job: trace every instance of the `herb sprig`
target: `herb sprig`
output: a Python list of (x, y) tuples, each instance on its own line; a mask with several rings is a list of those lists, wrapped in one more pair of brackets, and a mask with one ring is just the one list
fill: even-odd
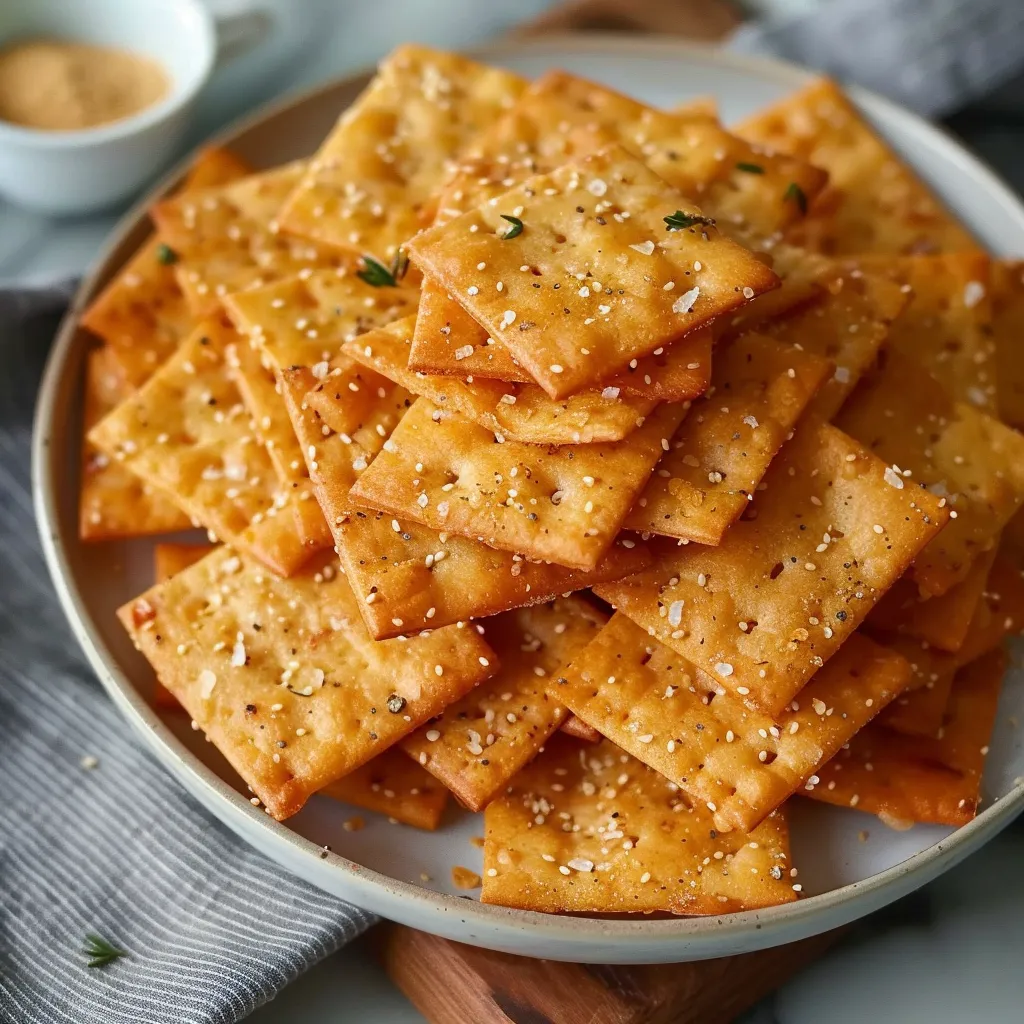
[(503, 214), (500, 217), (511, 225), (509, 229), (501, 236), (503, 240), (508, 240), (516, 238), (523, 232), (524, 228), (522, 220), (517, 217)]
[(172, 265), (178, 262), (179, 257), (175, 250), (163, 242), (157, 246), (156, 253), (156, 257), (159, 263), (163, 265)]
[(82, 951), (87, 958), (87, 967), (92, 968), (98, 968), (106, 966), (119, 958), (127, 956), (127, 952), (116, 947), (100, 936), (95, 934), (87, 934), (85, 940)]
[(696, 225), (712, 226), (716, 223), (714, 219), (703, 215), (684, 213), (683, 211), (677, 210), (676, 212), (663, 218), (668, 231), (683, 230)]
[(735, 167), (741, 171), (748, 173), (762, 175), (765, 173), (765, 169), (760, 165), (749, 162), (738, 162)]
[(395, 287), (406, 274), (409, 264), (409, 259), (403, 250), (399, 249), (395, 254), (389, 268), (374, 258), (368, 255), (362, 257), (364, 268), (356, 272), (357, 276), (366, 283), (374, 287)]

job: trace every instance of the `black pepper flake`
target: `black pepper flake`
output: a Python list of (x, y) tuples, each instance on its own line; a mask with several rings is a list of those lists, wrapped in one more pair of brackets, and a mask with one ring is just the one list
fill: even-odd
[(406, 706), (406, 699), (396, 694), (391, 694), (387, 701), (387, 705), (389, 712), (396, 714), (401, 713)]
[(245, 707), (245, 713), (248, 715), (253, 715), (257, 713), (257, 706), (254, 704), (247, 704)]
[(836, 617), (838, 621), (845, 622), (847, 618), (847, 613), (844, 609), (836, 612)]

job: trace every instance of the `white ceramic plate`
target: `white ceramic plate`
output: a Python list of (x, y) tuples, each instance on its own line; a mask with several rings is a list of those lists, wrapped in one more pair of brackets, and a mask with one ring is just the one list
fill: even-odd
[[(250, 805), (224, 761), (176, 714), (160, 717), (148, 704), (153, 676), (118, 624), (113, 609), (151, 584), (150, 542), (81, 545), (76, 532), (82, 355), (90, 342), (75, 326), (78, 312), (146, 233), (142, 204), (122, 221), (93, 273), (85, 281), (51, 354), (38, 405), (34, 455), (35, 494), (40, 527), (51, 572), (74, 632), (112, 698), (155, 754), (212, 813), (273, 860), (323, 889), (406, 924), (465, 942), (545, 958), (610, 963), (683, 961), (730, 954), (787, 942), (843, 924), (882, 906), (937, 876), (996, 834), (1024, 805), (1024, 742), (1010, 724), (1011, 715), (1024, 716), (1021, 678), (1011, 678), (1006, 689), (985, 777), (985, 808), (971, 824), (957, 831), (920, 825), (906, 832), (892, 832), (871, 816), (794, 800), (792, 850), (807, 897), (789, 906), (720, 917), (662, 920), (618, 920), (544, 915), (482, 905), (457, 893), (449, 878), (454, 864), (479, 869), (480, 853), (468, 840), (483, 831), (480, 817), (452, 812), (441, 831), (429, 835), (367, 815), (367, 828), (351, 834), (341, 827), (353, 810), (318, 796), (296, 817), (281, 825)], [(699, 95), (715, 94), (727, 123), (798, 88), (809, 76), (796, 68), (732, 56), (689, 45), (597, 37), (552, 39), (478, 51), (479, 58), (532, 76), (556, 66), (590, 77), (662, 107)], [(1024, 207), (996, 177), (944, 134), (876, 96), (855, 92), (860, 107), (995, 254), (1024, 254)], [(366, 80), (361, 75), (272, 108), (221, 137), (257, 168), (310, 153)]]

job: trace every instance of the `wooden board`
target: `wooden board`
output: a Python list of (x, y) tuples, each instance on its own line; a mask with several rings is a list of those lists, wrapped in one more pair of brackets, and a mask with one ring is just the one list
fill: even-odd
[(823, 953), (844, 931), (838, 930), (790, 944), (753, 953), (684, 964), (617, 966), (566, 964), (489, 951), (444, 939), (398, 925), (384, 924), (374, 930), (377, 952), (394, 983), (432, 1024), (686, 1024), (726, 1024)]

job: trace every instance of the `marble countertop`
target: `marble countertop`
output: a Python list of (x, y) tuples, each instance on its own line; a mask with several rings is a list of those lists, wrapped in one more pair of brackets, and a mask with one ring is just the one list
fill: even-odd
[[(1024, 1020), (1024, 972), (1019, 965), (1024, 936), (1024, 822), (1019, 822), (990, 845), (932, 885), (863, 923), (840, 945), (749, 1013), (743, 1024), (861, 1024), (865, 1021), (942, 1024), (1005, 1024)], [(369, 5), (335, 5), (326, 0), (265, 0), (288, 10), (285, 29), (268, 47), (239, 61), (216, 79), (203, 98), (191, 143), (247, 109), (286, 90), (300, 88), (370, 63), (403, 38), (456, 48), (484, 39), (548, 6), (549, 0), (502, 0), (482, 5), (474, 0), (381, 0)], [(249, 1019), (255, 1024), (327, 1024), (370, 1021), (398, 1024), (420, 1024), (424, 1019), (392, 985), (360, 942), (326, 960)], [(78, 276), (90, 264), (119, 213), (53, 222), (0, 200), (0, 283), (42, 281)], [(1019, 83), (949, 122), (949, 126), (1024, 192), (1024, 90)], [(208, 0), (215, 8), (236, 0)]]

